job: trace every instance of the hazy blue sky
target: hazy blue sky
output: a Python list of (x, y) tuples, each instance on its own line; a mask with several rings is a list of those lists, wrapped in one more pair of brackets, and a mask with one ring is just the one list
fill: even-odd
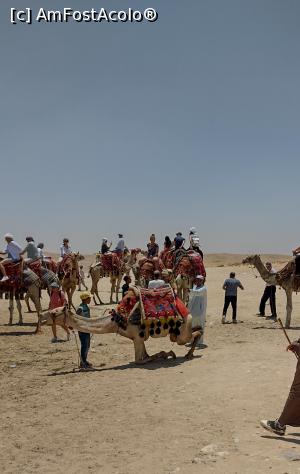
[[(102, 236), (115, 240), (117, 232), (124, 232), (128, 246), (144, 245), (152, 231), (160, 239), (181, 229), (186, 236), (190, 226), (197, 226), (205, 252), (288, 252), (300, 242), (299, 199), (300, 162), (300, 2), (296, 0), (146, 0), (99, 0), (63, 1), (2, 0), (0, 7), (1, 72), (0, 77), (1, 234), (10, 231), (21, 244), (27, 234), (33, 234), (37, 241), (45, 241), (47, 249), (56, 250), (63, 236), (69, 236), (73, 248), (86, 252), (98, 250)], [(115, 9), (155, 7), (160, 15), (157, 23), (88, 23), (13, 25), (9, 24), (9, 7), (24, 7), (58, 9), (69, 7), (83, 10), (103, 7)]]

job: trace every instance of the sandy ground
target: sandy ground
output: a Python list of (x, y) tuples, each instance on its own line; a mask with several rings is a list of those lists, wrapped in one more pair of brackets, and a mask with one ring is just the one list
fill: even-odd
[[(126, 474), (142, 472), (146, 474), (189, 473), (300, 473), (300, 428), (289, 428), (286, 437), (280, 438), (260, 428), (259, 419), (278, 417), (288, 393), (295, 367), (294, 355), (285, 352), (286, 341), (278, 325), (255, 316), (264, 284), (248, 267), (222, 266), (234, 263), (228, 256), (225, 262), (219, 257), (209, 266), (207, 283), (209, 300), (205, 337), (206, 349), (198, 350), (194, 359), (187, 362), (182, 358), (187, 349), (174, 346), (165, 339), (148, 341), (147, 346), (150, 353), (173, 348), (178, 356), (177, 360), (153, 363), (145, 367), (136, 367), (133, 363), (133, 348), (130, 342), (117, 335), (93, 336), (90, 360), (98, 370), (88, 373), (78, 372), (75, 340), (57, 344), (50, 344), (51, 328), (45, 328), (41, 336), (32, 335), (34, 316), (24, 313), (26, 323), (24, 327), (6, 325), (8, 319), (7, 300), (0, 301), (1, 426), (0, 435), (0, 473), (100, 473)], [(222, 282), (231, 270), (235, 270), (246, 289), (239, 294), (239, 325), (220, 325), (220, 318), (223, 300)], [(293, 330), (288, 331), (292, 339), (300, 336), (300, 296), (294, 296)], [(285, 296), (282, 290), (277, 290), (278, 314), (284, 319)], [(103, 297), (108, 300), (108, 281), (102, 283)], [(92, 314), (97, 315), (100, 309), (92, 306)], [(47, 306), (47, 296), (43, 297), (43, 305)]]

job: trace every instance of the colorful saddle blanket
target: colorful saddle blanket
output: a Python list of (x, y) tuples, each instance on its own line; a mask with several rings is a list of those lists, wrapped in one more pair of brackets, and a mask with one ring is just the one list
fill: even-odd
[(28, 268), (34, 272), (34, 273), (40, 277), (41, 277), (41, 271), (42, 265), (41, 260), (36, 260), (32, 262), (31, 261), (28, 265)]
[(20, 289), (23, 285), (22, 273), (23, 267), (23, 262), (21, 261), (17, 263), (9, 263), (5, 265), (5, 269), (8, 277), (9, 277), (9, 280), (1, 284), (1, 280), (0, 283), (0, 290), (7, 291), (14, 289)]
[(187, 317), (188, 311), (178, 298), (178, 303), (171, 288), (167, 287), (168, 288), (150, 289), (140, 289), (141, 300), (144, 310), (144, 316), (146, 320), (155, 318), (156, 319), (166, 319), (171, 318), (175, 319), (179, 317)]
[(106, 253), (102, 255), (101, 256), (101, 263), (103, 271), (103, 275), (106, 276), (115, 275), (119, 274), (121, 270), (122, 262), (118, 255), (116, 253), (110, 252), (112, 253)]
[(182, 255), (178, 258), (174, 268), (174, 273), (176, 278), (180, 274), (188, 276), (194, 278), (198, 275), (206, 276), (206, 273), (202, 258), (201, 258), (200, 254), (196, 252), (191, 250)]

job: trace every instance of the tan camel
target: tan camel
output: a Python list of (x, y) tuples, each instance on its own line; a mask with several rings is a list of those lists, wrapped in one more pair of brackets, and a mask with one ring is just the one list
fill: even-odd
[(276, 285), (281, 287), (285, 290), (286, 294), (287, 301), (286, 306), (286, 316), (285, 327), (289, 328), (291, 323), (292, 305), (292, 293), (298, 289), (295, 285), (295, 279), (293, 270), (294, 268), (294, 261), (289, 262), (289, 264), (280, 271), (274, 274), (268, 272), (268, 271), (262, 262), (259, 255), (251, 255), (244, 259), (242, 263), (253, 265), (258, 271), (263, 280), (267, 283), (272, 285)]
[(76, 289), (77, 284), (79, 275), (79, 267), (78, 262), (84, 259), (84, 257), (78, 253), (72, 253), (66, 256), (62, 263), (61, 267), (59, 270), (60, 273), (59, 276), (62, 288), (67, 297), (68, 301), (69, 308), (73, 307), (75, 310), (72, 300), (73, 295)]
[[(136, 364), (144, 364), (151, 361), (159, 359), (166, 359), (169, 357), (176, 358), (175, 352), (171, 351), (168, 352), (162, 351), (149, 357), (145, 347), (145, 342), (149, 337), (149, 330), (145, 329), (143, 337), (141, 337), (139, 326), (130, 322), (127, 323), (121, 316), (115, 313), (113, 316), (92, 318), (85, 318), (77, 315), (66, 308), (59, 308), (52, 311), (47, 311), (42, 314), (42, 321), (50, 325), (55, 318), (56, 324), (61, 325), (65, 324), (70, 327), (79, 331), (88, 333), (101, 334), (115, 333), (130, 339), (134, 343), (135, 359)], [(184, 320), (181, 326), (179, 335), (170, 334), (170, 340), (180, 345), (184, 345), (191, 342), (191, 347), (185, 357), (188, 360), (192, 358), (197, 342), (203, 333), (202, 328), (192, 328), (192, 316), (189, 314)], [(156, 335), (150, 337), (164, 337), (168, 334)]]
[[(110, 300), (109, 304), (118, 303), (119, 299), (119, 291), (122, 279), (125, 272), (125, 267), (122, 261), (118, 269), (106, 272), (104, 270), (101, 260), (101, 255), (99, 261), (92, 264), (89, 271), (89, 275), (92, 281), (91, 292), (95, 305), (99, 305), (105, 304), (101, 299), (98, 289), (98, 284), (101, 277), (109, 276), (111, 285)], [(116, 297), (116, 301), (113, 300), (114, 293)], [(98, 300), (97, 302), (96, 297)]]

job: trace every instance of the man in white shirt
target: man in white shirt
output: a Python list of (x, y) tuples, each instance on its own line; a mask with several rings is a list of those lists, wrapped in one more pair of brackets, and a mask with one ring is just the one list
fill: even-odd
[[(197, 275), (194, 282), (192, 290), (190, 290), (188, 308), (192, 317), (192, 328), (200, 326), (204, 333), (205, 324), (206, 320), (207, 298), (207, 289), (205, 285), (205, 278), (201, 275)], [(197, 347), (202, 347), (204, 343), (203, 334), (197, 343)]]
[(154, 280), (150, 280), (148, 285), (148, 289), (157, 289), (166, 286), (166, 284), (164, 280), (160, 279), (160, 272), (157, 270), (155, 270), (154, 273)]
[(3, 277), (1, 281), (2, 282), (9, 280), (9, 278), (6, 273), (5, 266), (6, 264), (10, 263), (14, 263), (19, 262), (21, 258), (20, 254), (22, 249), (18, 243), (14, 241), (14, 237), (10, 234), (6, 234), (4, 237), (7, 244), (5, 251), (0, 251), (0, 255), (6, 255), (7, 253), (7, 258), (3, 260), (2, 260), (1, 264), (0, 269), (2, 273)]
[[(276, 321), (277, 321), (276, 300), (276, 285), (271, 285), (267, 283), (265, 287), (265, 289), (260, 302), (259, 312), (258, 316), (265, 316), (265, 307), (268, 300), (270, 301), (271, 316), (270, 316), (265, 319), (270, 319)], [(270, 262), (266, 262), (266, 268), (269, 272), (270, 273), (275, 274), (276, 272), (277, 271), (273, 268), (271, 263)]]

